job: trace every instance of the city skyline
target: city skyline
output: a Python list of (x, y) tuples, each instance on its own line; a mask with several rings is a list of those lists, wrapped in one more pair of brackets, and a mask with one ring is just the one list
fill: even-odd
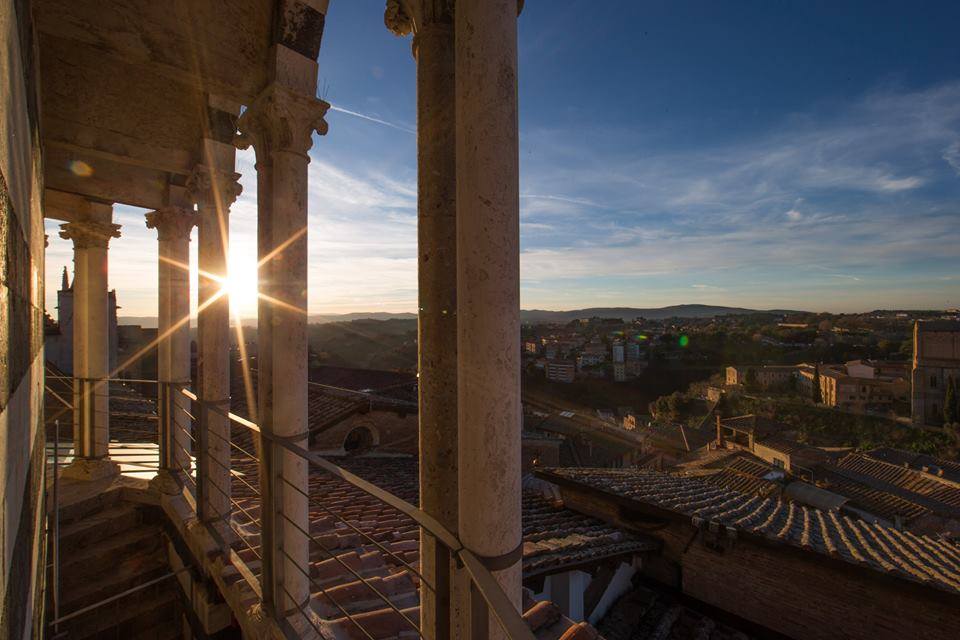
[[(737, 10), (696, 3), (683, 13), (665, 8), (550, 6), (529, 2), (520, 21), (521, 303), (524, 309), (570, 309), (599, 306), (653, 307), (689, 303), (844, 312), (888, 308), (943, 308), (960, 306), (960, 229), (960, 55), (952, 44), (947, 6), (938, 13), (870, 6), (870, 28), (861, 22), (866, 7), (767, 9), (760, 3)], [(310, 168), (310, 314), (416, 311), (416, 173), (414, 67), (409, 42), (383, 32), (381, 3), (372, 3), (333, 3), (320, 66), (320, 95), (332, 103), (329, 135), (315, 140)], [(124, 317), (156, 315), (156, 255), (141, 250), (156, 234), (143, 225), (143, 211), (117, 205), (114, 215), (124, 235), (111, 243), (110, 286), (117, 289)], [(244, 191), (231, 213), (232, 266), (238, 283), (255, 279), (249, 258), (255, 255), (256, 193), (252, 152), (240, 152), (237, 159)], [(47, 303), (52, 314), (61, 266), (70, 264), (71, 249), (48, 220)], [(238, 304), (243, 317), (256, 316), (253, 296)]]

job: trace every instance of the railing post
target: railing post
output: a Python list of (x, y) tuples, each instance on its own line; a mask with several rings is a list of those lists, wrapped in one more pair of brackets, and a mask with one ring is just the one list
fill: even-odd
[(278, 448), (272, 441), (261, 432), (258, 436), (260, 450), (261, 548), (261, 588), (263, 609), (268, 616), (273, 617), (277, 615), (276, 604), (281, 595), (278, 590), (280, 577), (278, 569), (282, 562), (280, 546), (281, 537), (277, 527), (278, 523), (277, 484), (281, 467)]
[(199, 409), (196, 433), (196, 466), (197, 510), (199, 519), (203, 522), (209, 522), (217, 518), (217, 514), (212, 512), (212, 506), (209, 499), (209, 467), (207, 461), (209, 455), (208, 410), (207, 404), (202, 398), (197, 400), (194, 404)]
[[(434, 607), (431, 633), (432, 640), (448, 640), (452, 637), (451, 630), (451, 550), (435, 537), (431, 535), (434, 550), (434, 589), (433, 593)], [(430, 535), (425, 530), (421, 528), (421, 537)]]
[(171, 424), (170, 387), (168, 383), (159, 380), (158, 385), (158, 443), (159, 461), (158, 468), (160, 472), (165, 471), (170, 472), (172, 468), (171, 441), (170, 439), (171, 429)]
[(179, 393), (172, 383), (165, 381), (158, 381), (158, 473), (155, 479), (151, 482), (160, 492), (173, 495), (180, 493), (181, 487), (175, 463), (174, 444), (175, 440), (174, 407), (174, 394)]
[(86, 456), (88, 446), (87, 441), (86, 428), (90, 421), (89, 410), (91, 404), (88, 400), (88, 388), (87, 381), (82, 378), (74, 378), (73, 383), (73, 395), (74, 407), (73, 418), (74, 448), (73, 455), (74, 459)]

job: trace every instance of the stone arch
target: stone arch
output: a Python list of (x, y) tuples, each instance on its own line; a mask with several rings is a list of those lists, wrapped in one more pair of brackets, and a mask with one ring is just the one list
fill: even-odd
[(358, 454), (374, 448), (379, 445), (379, 434), (376, 428), (372, 424), (366, 423), (362, 423), (351, 428), (344, 438), (342, 448), (346, 454)]

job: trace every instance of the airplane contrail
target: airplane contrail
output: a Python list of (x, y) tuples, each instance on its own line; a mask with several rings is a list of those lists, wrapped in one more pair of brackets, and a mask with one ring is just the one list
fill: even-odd
[(416, 131), (400, 125), (371, 116), (331, 104), (330, 110), (343, 113), (386, 126), (415, 135)]

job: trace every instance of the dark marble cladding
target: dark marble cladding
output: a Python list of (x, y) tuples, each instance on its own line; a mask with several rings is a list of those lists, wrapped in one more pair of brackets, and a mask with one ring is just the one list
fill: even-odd
[[(44, 487), (44, 434), (42, 430), (36, 430), (32, 445), (32, 454), (26, 474), (27, 480), (22, 493), (20, 517), (13, 542), (12, 559), (8, 571), (0, 616), (0, 638), (24, 638), (24, 630), (32, 625), (33, 633), (30, 637), (41, 637), (43, 622), (37, 613), (42, 610), (43, 582), (39, 575), (43, 568), (33, 565), (34, 550), (43, 545), (43, 531), (36, 527), (36, 514), (42, 508)], [(31, 596), (33, 600), (33, 610), (28, 606)], [(35, 588), (31, 595), (31, 582)], [(33, 576), (38, 577), (34, 583)]]
[(4, 176), (0, 175), (0, 250), (2, 257), (0, 268), (0, 281), (6, 289), (6, 296), (0, 302), (0, 410), (4, 409), (11, 396), (21, 382), (42, 345), (42, 311), (32, 306), (31, 269), (33, 262), (26, 234), (21, 225), (19, 212), (14, 210)]
[(304, 3), (297, 0), (285, 0), (279, 3), (279, 15), (274, 22), (274, 42), (289, 48), (312, 60), (316, 60), (319, 54), (325, 22), (325, 15)]

